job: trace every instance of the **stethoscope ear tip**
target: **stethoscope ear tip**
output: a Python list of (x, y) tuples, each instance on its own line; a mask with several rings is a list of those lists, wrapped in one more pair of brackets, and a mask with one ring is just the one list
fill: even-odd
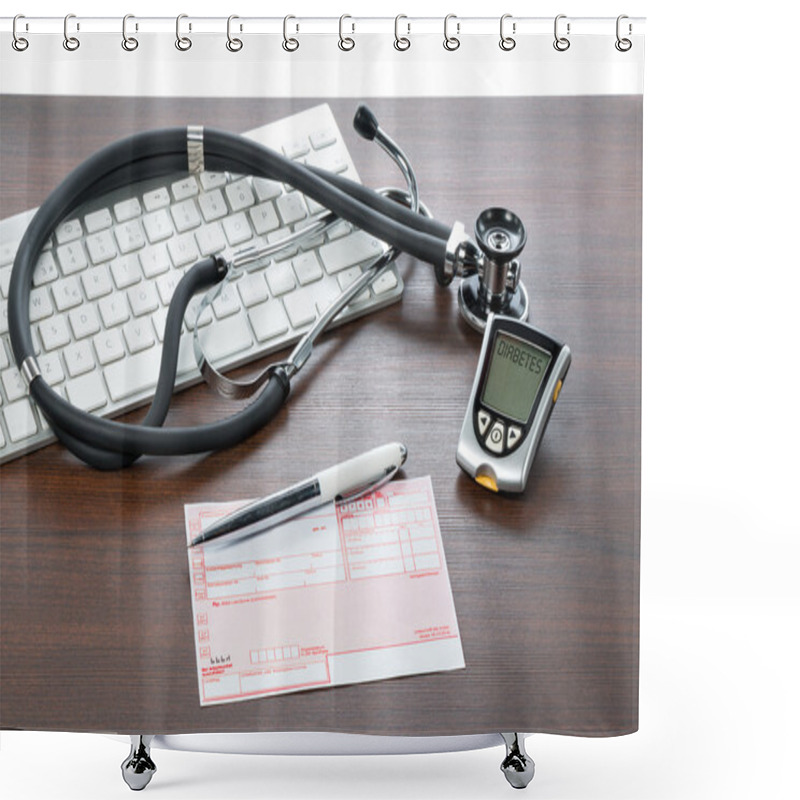
[(374, 139), (379, 127), (377, 119), (373, 113), (366, 105), (360, 104), (353, 119), (353, 126), (360, 136), (370, 141)]

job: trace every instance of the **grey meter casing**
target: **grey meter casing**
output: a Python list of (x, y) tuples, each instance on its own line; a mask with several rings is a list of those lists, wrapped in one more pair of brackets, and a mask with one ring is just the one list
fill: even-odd
[(532, 464), (571, 362), (571, 353), (568, 347), (518, 319), (499, 315), (491, 315), (486, 326), (479, 361), (459, 439), (456, 457), (458, 465), (481, 485), (493, 491), (522, 492), (525, 488)]

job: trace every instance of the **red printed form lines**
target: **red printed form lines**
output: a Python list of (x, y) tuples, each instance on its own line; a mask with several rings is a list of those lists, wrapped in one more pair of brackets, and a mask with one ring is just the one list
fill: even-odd
[[(330, 504), (259, 535), (188, 549), (200, 703), (204, 706), (292, 692), (465, 667), (430, 478), (390, 482), (376, 493), (337, 508)], [(242, 503), (186, 505), (187, 542), (211, 522)]]

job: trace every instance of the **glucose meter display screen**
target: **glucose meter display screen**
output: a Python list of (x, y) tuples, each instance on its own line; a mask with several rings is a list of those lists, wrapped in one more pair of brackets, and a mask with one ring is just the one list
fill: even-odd
[(482, 404), (523, 424), (527, 422), (540, 387), (552, 357), (547, 351), (504, 333), (497, 333), (493, 343), (488, 373), (481, 398)]

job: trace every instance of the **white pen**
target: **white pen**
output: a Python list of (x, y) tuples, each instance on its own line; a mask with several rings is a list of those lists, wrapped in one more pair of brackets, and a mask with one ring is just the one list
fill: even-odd
[(253, 502), (215, 522), (191, 541), (189, 547), (232, 533), (242, 534), (260, 532), (301, 514), (306, 511), (331, 501), (337, 502), (351, 500), (376, 489), (391, 479), (404, 463), (407, 456), (407, 448), (402, 443), (394, 442), (379, 447), (318, 473), (314, 476), (283, 490)]

